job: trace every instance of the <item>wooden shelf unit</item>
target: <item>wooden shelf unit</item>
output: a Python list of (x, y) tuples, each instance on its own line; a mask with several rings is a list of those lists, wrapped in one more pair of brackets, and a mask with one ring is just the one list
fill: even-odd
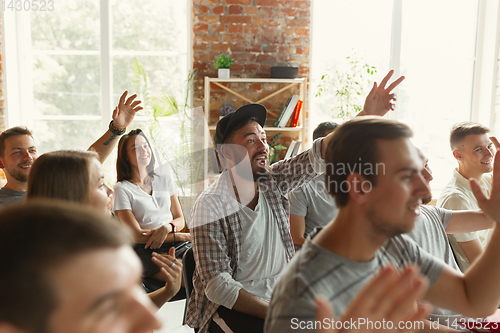
[[(255, 78), (231, 78), (227, 79), (213, 78), (205, 76), (204, 85), (204, 110), (207, 123), (209, 125), (210, 103), (211, 84), (215, 84), (222, 89), (248, 103), (261, 103), (281, 93), (298, 85), (299, 87), (299, 96), (300, 100), (304, 101), (300, 116), (299, 126), (295, 127), (273, 127), (267, 126), (263, 128), (267, 132), (293, 132), (298, 133), (299, 139), (303, 141), (302, 148), (307, 140), (307, 133), (305, 96), (305, 78), (287, 79)], [(260, 99), (254, 101), (233, 90), (230, 88), (223, 85), (222, 83), (258, 83), (269, 84), (274, 83), (287, 85)], [(208, 130), (213, 131), (215, 130), (215, 125), (210, 125)]]

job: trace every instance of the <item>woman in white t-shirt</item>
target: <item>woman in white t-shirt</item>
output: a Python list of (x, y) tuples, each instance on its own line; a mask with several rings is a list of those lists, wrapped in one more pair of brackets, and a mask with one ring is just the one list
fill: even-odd
[(174, 182), (168, 174), (158, 174), (154, 172), (155, 160), (149, 142), (141, 129), (136, 129), (121, 138), (118, 145), (117, 172), (117, 183), (114, 187), (114, 199), (113, 210), (122, 223), (130, 228), (135, 249), (144, 264), (144, 276), (156, 278), (161, 280), (165, 277), (151, 260), (153, 252), (161, 253), (166, 252), (173, 246), (175, 242), (190, 241), (191, 237), (189, 233), (179, 233), (185, 226), (184, 218), (177, 195), (177, 188)]

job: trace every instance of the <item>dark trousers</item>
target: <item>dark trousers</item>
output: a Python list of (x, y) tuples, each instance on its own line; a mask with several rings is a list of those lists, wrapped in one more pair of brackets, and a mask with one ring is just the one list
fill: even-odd
[[(224, 307), (220, 306), (217, 311), (219, 316), (233, 332), (238, 333), (262, 333), (264, 329), (264, 324), (265, 320), (260, 318), (245, 314), (235, 310), (231, 310)], [(215, 323), (212, 318), (209, 328), (209, 333), (224, 333), (224, 332), (217, 323)]]

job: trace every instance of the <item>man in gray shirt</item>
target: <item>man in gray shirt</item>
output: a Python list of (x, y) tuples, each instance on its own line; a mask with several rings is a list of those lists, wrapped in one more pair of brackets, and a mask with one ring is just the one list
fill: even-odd
[[(336, 214), (337, 210), (334, 199), (326, 191), (323, 173), (309, 182), (303, 185), (289, 194), (290, 208), (290, 231), (296, 251), (301, 248), (307, 236), (317, 227), (323, 227), (327, 224), (332, 221)], [(333, 131), (339, 125), (334, 122), (324, 122), (319, 124), (313, 132), (313, 141), (319, 138), (325, 137)]]
[[(339, 212), (333, 223), (328, 225), (304, 245), (283, 272), (276, 286), (269, 306), (265, 328), (267, 332), (292, 332), (298, 327), (307, 329), (307, 321), (314, 321), (314, 296), (324, 295), (332, 303), (337, 316), (341, 316), (349, 303), (373, 275), (388, 261), (401, 268), (408, 263), (415, 263), (429, 280), (431, 286), (424, 298), (432, 304), (474, 318), (485, 317), (494, 312), (500, 302), (500, 258), (497, 254), (500, 249), (500, 229), (494, 231), (493, 238), (480, 260), (464, 275), (446, 265), (426, 252), (403, 234), (413, 230), (422, 200), (431, 194), (422, 174), (424, 163), (409, 139), (413, 133), (405, 124), (383, 119), (359, 118), (340, 125), (328, 139), (325, 161), (327, 165), (326, 178), (327, 190), (335, 199)], [(500, 222), (500, 191), (492, 191), (493, 195), (489, 200), (482, 194), (477, 183), (472, 183), (473, 187), (484, 212), (497, 222)], [(495, 176), (500, 183), (500, 154), (497, 171)], [(408, 288), (414, 282), (409, 277)]]
[[(31, 131), (25, 127), (16, 126), (8, 129), (0, 134), (0, 168), (5, 174), (7, 181), (6, 185), (0, 189), (0, 206), (10, 203), (17, 202), (23, 200), (26, 192), (29, 173), (32, 165), (38, 157), (38, 154), (33, 135)], [(122, 95), (118, 104), (113, 113), (113, 119), (104, 135), (91, 145), (88, 149), (98, 152), (101, 163), (107, 158), (113, 149), (119, 136), (123, 134), (127, 126), (133, 121), (136, 112), (142, 109), (140, 105), (141, 101), (134, 101), (137, 95), (133, 95), (126, 99), (128, 91), (125, 91)]]

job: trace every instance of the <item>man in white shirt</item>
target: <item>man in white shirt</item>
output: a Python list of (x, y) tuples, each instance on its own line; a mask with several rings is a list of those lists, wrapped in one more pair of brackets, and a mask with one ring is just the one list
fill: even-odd
[[(493, 143), (488, 137), (489, 129), (479, 123), (463, 122), (453, 126), (450, 136), (450, 145), (454, 156), (458, 163), (458, 168), (454, 170), (453, 177), (440, 194), (436, 206), (452, 210), (478, 210), (479, 206), (470, 188), (469, 181), (472, 177), (478, 181), (485, 195), (489, 195), (492, 185), (493, 158), (496, 150), (493, 144), (497, 142), (492, 136)], [(476, 232), (458, 233), (448, 236), (461, 270), (464, 271), (482, 254), (491, 234), (491, 230), (484, 230)]]

